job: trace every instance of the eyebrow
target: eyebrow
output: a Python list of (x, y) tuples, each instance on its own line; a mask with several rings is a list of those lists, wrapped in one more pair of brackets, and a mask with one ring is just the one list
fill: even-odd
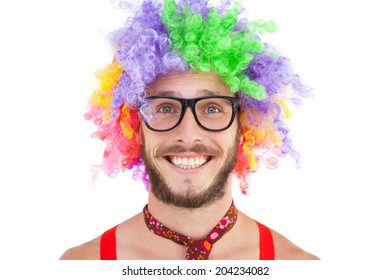
[(216, 91), (212, 91), (205, 89), (201, 89), (203, 90), (199, 90), (197, 93), (197, 96), (201, 95), (204, 96), (202, 95), (211, 96), (221, 96), (222, 94), (220, 92)]
[(157, 96), (172, 97), (174, 97), (178, 94), (175, 94), (175, 91), (161, 91), (163, 92), (158, 92)]

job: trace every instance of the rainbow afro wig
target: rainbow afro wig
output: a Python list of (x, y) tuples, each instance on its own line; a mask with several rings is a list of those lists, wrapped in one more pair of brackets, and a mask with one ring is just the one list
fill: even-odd
[(133, 170), (133, 177), (144, 181), (148, 188), (148, 179), (141, 156), (141, 137), (139, 133), (141, 106), (145, 102), (147, 86), (156, 80), (157, 76), (167, 74), (172, 71), (184, 72), (191, 69), (206, 72), (212, 70), (221, 75), (231, 91), (241, 98), (240, 125), (240, 134), (244, 138), (239, 148), (238, 160), (234, 172), (239, 179), (242, 192), (246, 193), (248, 187), (247, 176), (256, 171), (261, 164), (271, 168), (277, 168), (279, 156), (292, 155), (298, 162), (298, 155), (292, 148), (289, 132), (285, 122), (290, 113), (286, 103), (299, 103), (302, 97), (311, 96), (311, 89), (303, 85), (296, 74), (292, 72), (287, 58), (280, 56), (274, 48), (261, 40), (260, 35), (276, 31), (276, 24), (271, 21), (250, 21), (242, 15), (244, 10), (239, 3), (232, 3), (228, 0), (221, 0), (219, 6), (212, 7), (208, 0), (167, 0), (163, 1), (145, 0), (139, 4), (133, 4), (140, 1), (121, 1), (120, 6), (128, 10), (132, 15), (127, 20), (124, 27), (110, 33), (108, 37), (114, 52), (113, 61), (96, 74), (100, 84), (90, 98), (88, 111), (85, 118), (94, 122), (98, 129), (93, 135), (106, 143), (102, 168), (107, 175), (112, 176), (127, 169)]

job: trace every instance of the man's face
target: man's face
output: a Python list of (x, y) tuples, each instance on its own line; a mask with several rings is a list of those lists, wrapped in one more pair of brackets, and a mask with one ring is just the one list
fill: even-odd
[[(187, 108), (181, 123), (175, 129), (165, 132), (156, 132), (149, 129), (142, 122), (141, 131), (143, 140), (142, 155), (150, 181), (150, 188), (155, 197), (165, 203), (186, 208), (198, 208), (209, 204), (223, 197), (227, 189), (229, 176), (235, 166), (239, 142), (237, 116), (229, 128), (223, 131), (217, 132), (208, 131), (200, 127), (197, 123), (190, 108)], [(190, 71), (184, 74), (173, 72), (166, 76), (160, 77), (154, 83), (149, 86), (149, 96), (156, 96), (167, 95), (186, 99), (202, 97), (211, 95), (235, 97), (219, 75), (212, 72), (205, 73)]]

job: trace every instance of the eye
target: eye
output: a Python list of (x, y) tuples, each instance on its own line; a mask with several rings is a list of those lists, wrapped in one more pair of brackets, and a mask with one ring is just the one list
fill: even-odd
[(220, 111), (220, 109), (218, 107), (214, 106), (210, 106), (206, 108), (205, 111), (206, 113), (211, 114), (219, 113)]
[(160, 106), (157, 110), (158, 113), (169, 114), (169, 113), (173, 113), (174, 111), (174, 110), (171, 106), (167, 105), (162, 105), (164, 106)]
[(177, 112), (177, 108), (174, 105), (170, 104), (163, 104), (161, 105), (156, 107), (156, 108), (155, 112), (161, 114), (173, 114)]

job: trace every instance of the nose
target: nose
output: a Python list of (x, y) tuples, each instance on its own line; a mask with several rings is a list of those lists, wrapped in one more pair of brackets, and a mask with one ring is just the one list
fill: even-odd
[(203, 139), (204, 130), (200, 127), (196, 121), (194, 116), (190, 108), (188, 107), (187, 106), (185, 113), (181, 122), (178, 127), (174, 130), (175, 135), (175, 139), (177, 142), (186, 143), (191, 144), (189, 143), (201, 142)]

